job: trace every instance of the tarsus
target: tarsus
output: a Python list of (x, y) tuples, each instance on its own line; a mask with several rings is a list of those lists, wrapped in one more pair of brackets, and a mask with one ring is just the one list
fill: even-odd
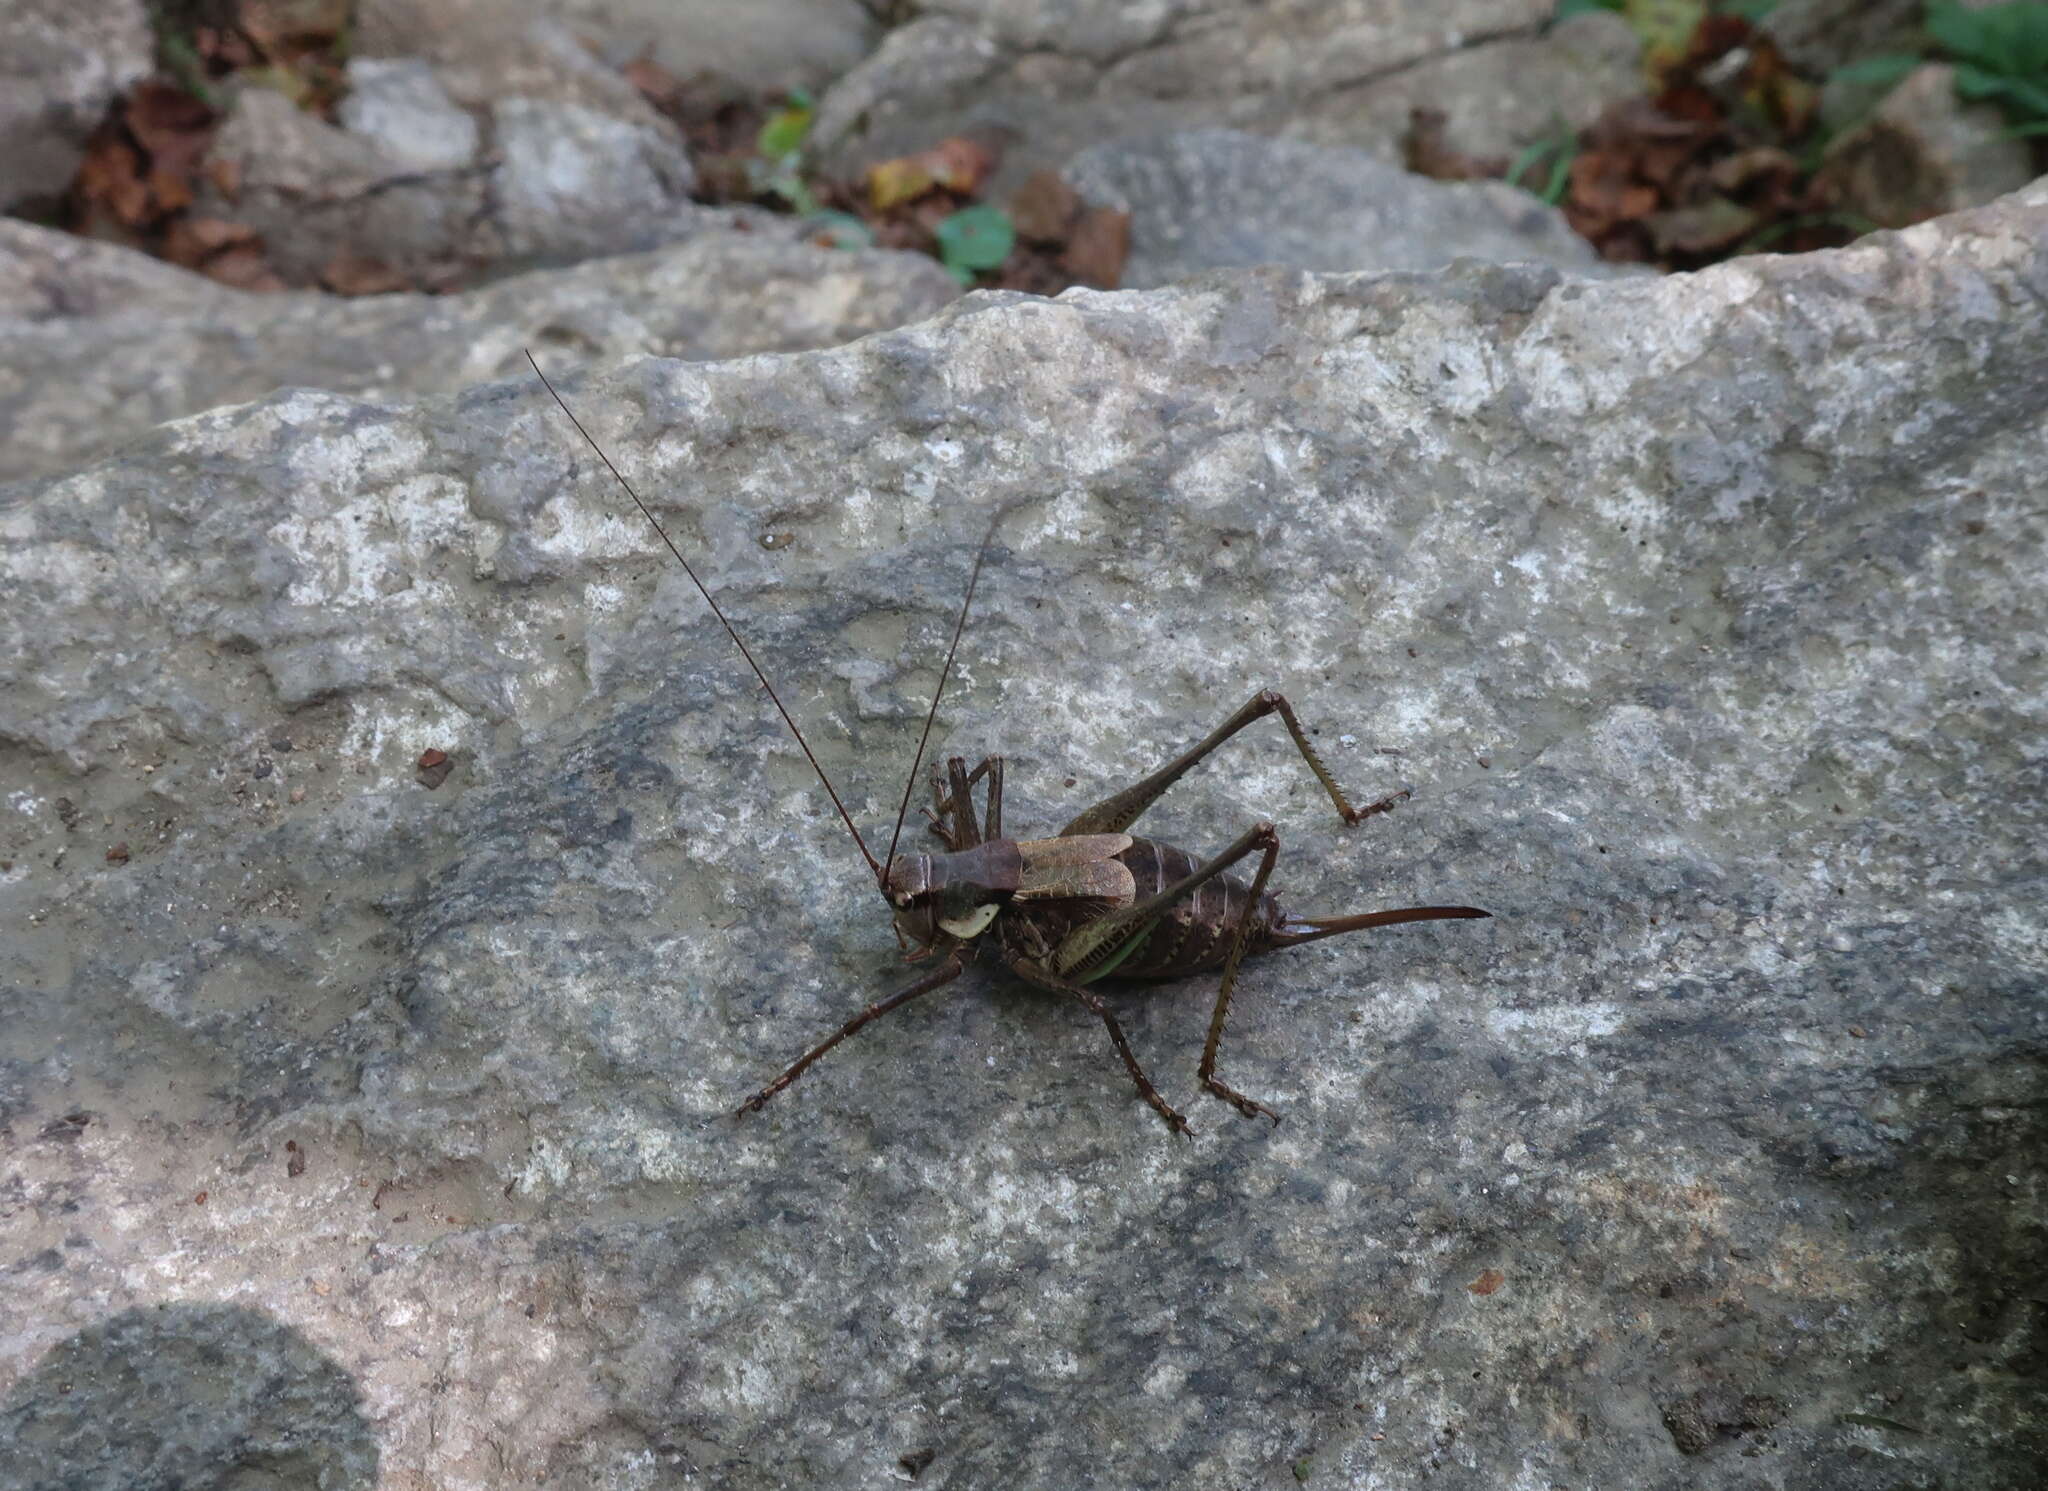
[(550, 395), (621, 486), (683, 568), (763, 686), (820, 779), (880, 886), (887, 884), (882, 867), (872, 855), (836, 791), (795, 722), (735, 628), (669, 535), (621, 472), (585, 428), (541, 369), (530, 350), (523, 349), (531, 366)]

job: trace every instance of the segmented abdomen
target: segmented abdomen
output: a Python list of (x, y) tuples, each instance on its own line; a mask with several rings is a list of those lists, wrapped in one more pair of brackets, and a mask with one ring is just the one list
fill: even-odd
[[(1171, 979), (1222, 966), (1250, 897), (1249, 885), (1230, 873), (1211, 878), (1164, 913), (1140, 946), (1115, 966), (1112, 979)], [(1202, 861), (1180, 849), (1154, 840), (1136, 838), (1117, 858), (1131, 870), (1139, 902), (1199, 870)], [(1274, 897), (1266, 894), (1253, 918), (1248, 954), (1268, 946), (1268, 936), (1282, 916)]]

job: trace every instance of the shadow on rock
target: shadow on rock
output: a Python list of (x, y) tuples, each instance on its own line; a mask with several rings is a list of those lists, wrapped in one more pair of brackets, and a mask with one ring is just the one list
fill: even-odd
[(351, 1491), (376, 1484), (379, 1453), (353, 1378), (301, 1334), (260, 1311), (219, 1304), (183, 1304), (125, 1310), (84, 1329), (52, 1349), (0, 1405), (0, 1487), (8, 1491), (97, 1491), (102, 1488), (155, 1487)]

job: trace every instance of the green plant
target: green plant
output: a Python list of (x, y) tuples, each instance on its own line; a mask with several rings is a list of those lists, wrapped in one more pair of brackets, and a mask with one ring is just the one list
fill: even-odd
[(1844, 211), (1796, 215), (1770, 225), (1746, 237), (1735, 250), (1736, 255), (1762, 252), (1791, 233), (1817, 227), (1837, 228), (1855, 237), (1880, 230), (1881, 225), (1860, 214)]
[(1924, 60), (1919, 53), (1887, 53), (1864, 58), (1837, 68), (1828, 76), (1831, 82), (1885, 91), (1895, 85)]
[[(1781, 0), (1718, 0), (1711, 4), (1701, 0), (1686, 0), (1686, 7), (1698, 15), (1708, 11), (1739, 16), (1753, 24), (1761, 21), (1777, 8)], [(1552, 21), (1562, 21), (1587, 12), (1602, 10), (1634, 16), (1641, 7), (1641, 0), (1559, 0)]]
[(865, 249), (874, 246), (874, 233), (860, 217), (844, 211), (830, 210), (809, 214), (808, 225), (813, 229), (812, 240), (830, 247), (847, 250)]
[[(1506, 174), (1505, 181), (1509, 186), (1521, 186), (1553, 207), (1561, 201), (1569, 184), (1571, 167), (1579, 152), (1578, 135), (1567, 125), (1559, 122), (1548, 132), (1524, 148), (1517, 156)], [(1542, 187), (1524, 186), (1523, 178), (1547, 157), (1554, 157)]]
[(2021, 133), (2040, 133), (2048, 121), (2048, 4), (2038, 0), (2018, 0), (1974, 10), (1948, 0), (1936, 0), (1927, 7), (1925, 25), (1928, 35), (1954, 63), (1956, 94), (1964, 100), (1997, 102), (2009, 121)]
[(806, 90), (796, 89), (786, 95), (785, 106), (763, 122), (756, 139), (757, 161), (753, 163), (755, 189), (780, 199), (799, 215), (816, 215), (821, 206), (803, 177), (803, 151), (814, 117), (814, 102)]
[(1010, 254), (1015, 241), (1015, 231), (1009, 215), (1000, 208), (989, 204), (976, 204), (958, 210), (939, 222), (933, 230), (942, 263), (963, 286), (971, 284), (978, 273), (998, 268)]
[(152, 14), (158, 58), (164, 70), (170, 74), (180, 88), (211, 108), (219, 109), (220, 101), (208, 84), (205, 65), (189, 33), (173, 24), (171, 17), (159, 11)]
[(1909, 52), (1887, 53), (1860, 59), (1835, 70), (1828, 79), (1838, 92), (1842, 84), (1873, 103), (1934, 52), (1954, 64), (1956, 95), (1967, 102), (1993, 102), (2003, 110), (2013, 136), (2048, 135), (2048, 4), (2041, 0), (2015, 0), (1974, 10), (1950, 0), (1930, 0), (1922, 22), (1931, 47)]

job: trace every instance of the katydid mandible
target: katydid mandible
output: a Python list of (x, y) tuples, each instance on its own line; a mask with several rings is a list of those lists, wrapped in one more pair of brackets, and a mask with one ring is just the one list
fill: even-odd
[[(1261, 821), (1208, 861), (1127, 831), (1177, 780), (1245, 726), (1277, 712), (1301, 755), (1347, 826), (1387, 811), (1409, 794), (1404, 790), (1355, 809), (1321, 759), (1284, 695), (1263, 689), (1202, 740), (1140, 781), (1081, 812), (1052, 838), (1020, 840), (1005, 836), (1003, 818), (1003, 757), (990, 755), (969, 771), (963, 757), (933, 765), (928, 828), (944, 847), (937, 853), (896, 853), (911, 797), (995, 525), (993, 519), (978, 551), (884, 857), (874, 857), (810, 746), (726, 615), (643, 500), (569, 408), (528, 352), (537, 377), (683, 568), (764, 688), (819, 777), (889, 906), (908, 963), (937, 962), (914, 984), (861, 1010), (738, 1107), (736, 1116), (758, 1111), (839, 1043), (891, 1011), (954, 981), (986, 947), (1027, 983), (1071, 999), (1100, 1019), (1140, 1096), (1175, 1132), (1187, 1136), (1193, 1129), (1148, 1078), (1117, 1019), (1090, 986), (1103, 979), (1162, 981), (1222, 970), (1198, 1074), (1204, 1089), (1248, 1117), (1280, 1118), (1273, 1109), (1226, 1084), (1216, 1073), (1219, 1050), (1241, 961), (1247, 956), (1357, 930), (1409, 922), (1487, 917), (1491, 913), (1468, 906), (1420, 906), (1325, 918), (1300, 917), (1284, 911), (1266, 888), (1280, 849), (1274, 825)], [(1258, 861), (1249, 886), (1229, 870), (1255, 853)]]

